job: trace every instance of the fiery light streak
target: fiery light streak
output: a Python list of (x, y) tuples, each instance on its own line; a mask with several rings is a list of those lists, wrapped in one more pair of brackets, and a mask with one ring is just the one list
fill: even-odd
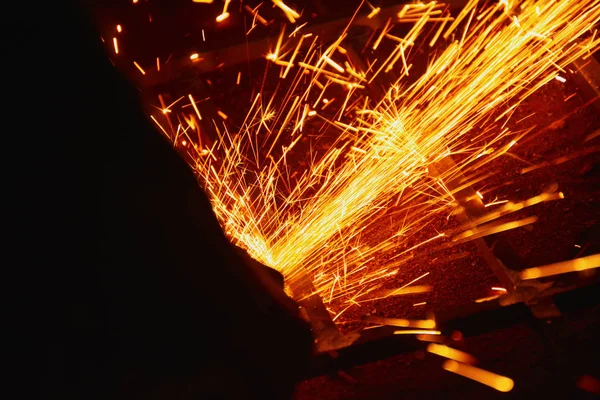
[(446, 370), (481, 383), (501, 392), (508, 392), (512, 390), (514, 386), (513, 380), (507, 377), (503, 376), (469, 365), (460, 363), (453, 360), (446, 360), (442, 367)]
[(146, 73), (142, 67), (135, 61), (133, 61), (134, 66), (144, 75), (146, 74)]
[[(524, 202), (496, 201), (489, 203), (498, 207), (458, 230), (419, 240), (415, 234), (439, 214), (456, 212), (459, 207), (454, 196), (461, 188), (449, 190), (443, 183), (462, 173), (469, 176), (466, 186), (486, 178), (485, 166), (508, 151), (524, 134), (493, 124), (507, 121), (521, 102), (553, 78), (570, 63), (599, 47), (600, 39), (583, 40), (586, 34), (600, 19), (600, 0), (558, 2), (546, 0), (496, 3), (483, 8), (477, 0), (471, 0), (455, 18), (448, 16), (444, 4), (407, 4), (398, 15), (398, 22), (414, 24), (404, 37), (388, 34), (392, 22), (388, 19), (372, 47), (376, 49), (384, 39), (399, 43), (384, 61), (367, 61), (367, 71), (343, 62), (344, 67), (331, 58), (345, 39), (345, 32), (325, 50), (316, 45), (318, 37), (302, 52), (304, 35), (284, 43), (282, 29), (273, 52), (265, 57), (279, 68), (282, 80), (292, 73), (296, 74), (285, 93), (278, 93), (268, 100), (257, 94), (240, 128), (232, 135), (224, 125), (215, 125), (220, 139), (209, 148), (197, 148), (193, 164), (227, 234), (255, 258), (283, 272), (289, 281), (310, 277), (320, 297), (343, 310), (380, 296), (383, 283), (395, 274), (425, 246), (441, 246), (533, 223), (535, 216), (512, 222), (490, 222), (532, 205), (561, 198), (562, 193), (544, 193)], [(301, 142), (303, 132), (316, 132), (338, 129), (338, 138), (327, 150), (311, 153), (309, 166), (292, 172), (287, 155)], [(404, 82), (410, 68), (411, 48), (421, 46), (423, 41), (430, 46), (442, 47), (429, 62), (425, 71), (411, 82)], [(390, 71), (401, 71), (399, 80), (388, 86), (382, 99), (367, 98), (363, 88)], [(389, 216), (394, 217), (398, 234), (372, 242), (366, 241)], [(434, 177), (429, 169), (445, 157), (460, 153), (456, 168)], [(400, 326), (435, 327), (434, 320), (414, 321), (399, 319)], [(279, 0), (272, 0), (292, 22), (301, 16)], [(458, 363), (446, 365), (454, 372), (465, 371)], [(384, 291), (384, 297), (402, 292), (402, 288)], [(337, 109), (330, 106), (338, 96), (344, 96)], [(190, 103), (201, 118), (191, 94)], [(256, 9), (245, 9), (258, 19)], [(421, 39), (429, 31), (434, 37)], [(501, 380), (503, 389), (509, 385)]]
[(567, 273), (572, 272), (584, 271), (589, 269), (600, 268), (600, 254), (595, 254), (589, 256), (557, 263), (539, 267), (530, 268), (522, 271), (520, 275), (522, 279), (526, 280), (533, 279)]
[(450, 347), (442, 344), (432, 343), (428, 345), (426, 350), (431, 353), (456, 361), (467, 364), (474, 364), (477, 362), (476, 358), (471, 355), (467, 353)]

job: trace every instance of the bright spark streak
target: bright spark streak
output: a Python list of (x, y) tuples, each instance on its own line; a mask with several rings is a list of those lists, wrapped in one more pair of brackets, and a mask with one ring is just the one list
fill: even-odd
[(508, 392), (512, 390), (514, 386), (513, 380), (509, 378), (469, 365), (460, 363), (453, 360), (447, 360), (443, 365), (444, 369), (473, 380), (493, 388), (494, 389), (503, 392)]

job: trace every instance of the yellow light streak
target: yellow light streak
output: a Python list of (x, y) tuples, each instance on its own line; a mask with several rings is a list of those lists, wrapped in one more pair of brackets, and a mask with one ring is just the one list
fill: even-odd
[(430, 353), (466, 364), (474, 364), (477, 362), (476, 358), (471, 355), (467, 353), (450, 347), (442, 344), (432, 343), (428, 345), (426, 350)]
[(397, 335), (405, 334), (412, 335), (441, 335), (441, 331), (433, 330), (397, 330), (399, 331), (394, 331), (394, 334)]
[(113, 39), (113, 45), (115, 54), (119, 54), (119, 50), (117, 38), (115, 36)]
[(446, 360), (442, 367), (446, 370), (481, 383), (501, 392), (508, 392), (512, 390), (514, 386), (513, 380), (507, 377), (503, 376), (469, 365), (460, 363), (453, 360)]
[(300, 15), (294, 10), (285, 4), (283, 1), (279, 0), (272, 0), (273, 3), (282, 10), (288, 19), (291, 23), (295, 23), (296, 19), (300, 19)]
[(190, 95), (189, 93), (188, 97), (193, 108), (197, 115), (199, 120), (201, 121), (202, 119), (202, 117), (191, 93)]
[(140, 65), (135, 61), (133, 61), (134, 66), (144, 75), (146, 74), (146, 73)]
[(225, 12), (216, 17), (216, 21), (219, 22), (221, 22), (228, 18), (230, 16), (229, 12)]
[(589, 256), (543, 266), (526, 269), (521, 272), (520, 277), (524, 280), (534, 279), (574, 272), (583, 271), (600, 267), (600, 254), (595, 254)]
[(372, 18), (380, 12), (380, 7), (376, 7), (378, 8), (374, 8), (368, 15), (367, 18), (370, 19)]

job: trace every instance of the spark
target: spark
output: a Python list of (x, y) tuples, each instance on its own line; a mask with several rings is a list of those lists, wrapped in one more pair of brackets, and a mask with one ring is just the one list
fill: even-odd
[(446, 360), (442, 367), (446, 370), (481, 383), (501, 392), (508, 392), (512, 390), (514, 386), (513, 380), (507, 377), (469, 365), (460, 363), (453, 360)]
[(300, 15), (294, 10), (285, 4), (283, 1), (279, 0), (272, 0), (273, 3), (282, 10), (288, 19), (291, 23), (295, 23), (296, 19), (300, 19)]
[(213, 0), (191, 0), (195, 3), (198, 3), (211, 4), (215, 1)]
[(395, 336), (396, 335), (404, 334), (415, 335), (441, 335), (441, 331), (433, 330), (412, 330), (408, 329), (406, 330), (402, 330), (394, 331)]
[(116, 28), (117, 28), (117, 32), (120, 33), (122, 32), (122, 28), (120, 24), (118, 24)]
[(428, 345), (426, 350), (430, 353), (434, 354), (456, 361), (467, 364), (474, 364), (477, 362), (476, 358), (471, 355), (467, 353), (450, 347), (445, 345), (432, 343)]
[(197, 107), (196, 103), (193, 98), (192, 94), (189, 94), (188, 97), (193, 108), (197, 115), (199, 120), (202, 120), (202, 117), (200, 113), (198, 108)]
[(195, 54), (190, 55), (190, 59), (194, 61), (199, 59), (199, 54), (197, 53), (193, 53)]
[(367, 18), (370, 19), (372, 18), (380, 12), (380, 7), (379, 7), (372, 9), (372, 11), (368, 14)]
[(117, 38), (115, 37), (113, 38), (113, 42), (114, 50), (115, 54), (119, 54), (119, 50)]
[(566, 79), (560, 76), (556, 76), (555, 79), (560, 82), (565, 83), (566, 81)]
[(133, 61), (133, 63), (138, 70), (144, 75), (146, 74), (146, 73), (140, 65), (135, 61)]
[(230, 16), (229, 12), (225, 12), (216, 17), (216, 21), (219, 22), (221, 22), (228, 18)]
[(600, 267), (600, 254), (595, 254), (589, 256), (543, 266), (526, 269), (522, 271), (520, 275), (521, 279), (526, 280), (534, 279), (568, 273), (571, 272), (576, 272), (583, 271)]

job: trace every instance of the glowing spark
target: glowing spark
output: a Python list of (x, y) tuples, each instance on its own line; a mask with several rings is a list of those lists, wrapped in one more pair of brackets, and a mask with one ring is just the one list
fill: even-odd
[(202, 117), (197, 107), (196, 103), (193, 98), (192, 94), (189, 94), (188, 97), (190, 101), (190, 102), (194, 109), (197, 115), (199, 120), (202, 120)]
[(212, 4), (214, 0), (191, 0), (195, 3), (201, 3), (208, 4)]
[(509, 378), (469, 365), (460, 363), (453, 360), (446, 360), (442, 367), (446, 370), (473, 380), (493, 388), (494, 389), (503, 392), (508, 392), (512, 390), (514, 386), (513, 380)]
[(294, 10), (285, 4), (283, 1), (279, 0), (272, 0), (273, 3), (282, 10), (288, 19), (291, 23), (295, 23), (296, 19), (300, 19), (300, 15)]
[(216, 21), (219, 22), (221, 22), (228, 18), (230, 14), (227, 12), (225, 12), (216, 17)]
[(190, 59), (193, 60), (198, 60), (199, 58), (199, 54), (197, 53), (193, 53), (195, 54), (190, 55)]
[(427, 347), (427, 351), (433, 354), (463, 363), (468, 364), (474, 364), (478, 361), (473, 356), (465, 352), (440, 344), (431, 343)]
[(323, 58), (327, 64), (331, 65), (334, 68), (341, 73), (344, 73), (345, 71), (340, 65), (325, 55), (323, 55)]
[(160, 71), (160, 60), (158, 56), (156, 59), (157, 72), (158, 71)]
[(427, 329), (435, 329), (436, 325), (435, 321), (430, 319), (424, 320), (414, 320), (395, 318), (389, 318), (370, 316), (365, 319), (366, 321), (378, 324), (400, 327), (416, 328)]
[[(498, 291), (507, 292), (507, 289), (506, 289), (502, 287), (493, 287), (490, 289)], [(459, 359), (458, 361), (460, 361)]]
[(374, 8), (368, 15), (367, 18), (370, 19), (372, 18), (380, 12), (380, 7), (376, 7), (378, 8)]
[(566, 81), (566, 79), (560, 76), (556, 76), (555, 79), (563, 83), (567, 82)]
[(122, 28), (120, 24), (118, 24), (117, 27), (117, 32), (121, 33), (122, 32)]
[(133, 63), (138, 70), (144, 75), (146, 74), (142, 67), (135, 61), (133, 61)]
[(428, 303), (426, 302), (421, 302), (413, 304), (413, 308), (414, 307), (425, 305)]
[(217, 112), (220, 117), (225, 120), (229, 117), (224, 113), (222, 111), (218, 110)]
[(592, 269), (600, 267), (600, 254), (597, 254), (588, 256), (544, 266), (531, 268), (523, 270), (520, 275), (523, 280), (535, 279), (550, 276)]
[(399, 330), (394, 332), (395, 335), (403, 334), (416, 335), (441, 335), (441, 331), (433, 330)]
[(119, 54), (119, 49), (117, 39), (115, 36), (113, 39), (113, 42), (115, 54)]

